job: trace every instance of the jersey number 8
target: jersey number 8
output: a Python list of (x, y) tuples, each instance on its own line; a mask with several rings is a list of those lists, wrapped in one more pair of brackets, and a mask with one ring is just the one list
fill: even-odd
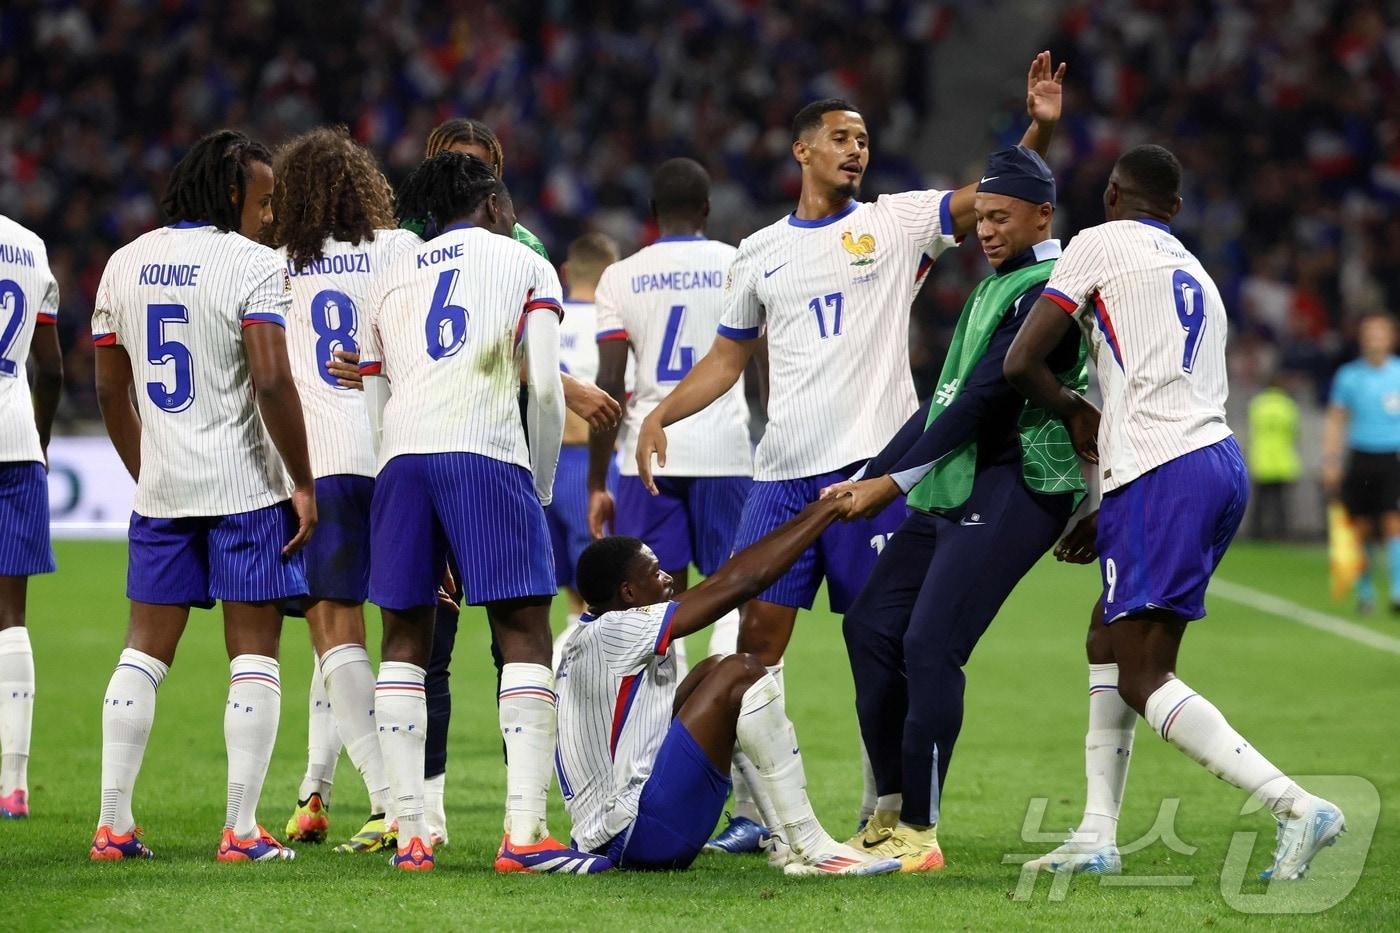
[[(357, 313), (353, 302), (348, 295), (336, 290), (323, 290), (315, 295), (311, 303), (310, 316), (312, 327), (318, 338), (316, 346), (316, 358), (319, 363), (330, 362), (333, 352), (340, 350), (359, 352), (355, 337), (357, 330)], [(345, 389), (330, 372), (322, 366), (318, 368), (320, 377), (333, 388)]]

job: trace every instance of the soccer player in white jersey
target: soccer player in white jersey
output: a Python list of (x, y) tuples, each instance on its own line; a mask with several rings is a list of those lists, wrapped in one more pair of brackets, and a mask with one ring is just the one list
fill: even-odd
[[(794, 118), (792, 152), (802, 171), (802, 190), (795, 212), (743, 240), (727, 277), (724, 315), (710, 351), (644, 421), (636, 447), (637, 472), (655, 495), (652, 459), (665, 466), (669, 450), (665, 427), (704, 409), (730, 391), (766, 331), (770, 382), (767, 429), (758, 446), (755, 481), (746, 502), (734, 547), (743, 548), (802, 509), (825, 487), (848, 479), (879, 451), (917, 407), (907, 346), (910, 303), (925, 262), (974, 228), (976, 183), (954, 191), (918, 191), (882, 196), (873, 203), (855, 200), (870, 158), (870, 141), (862, 116), (850, 103), (832, 99), (807, 104)], [(903, 500), (898, 498), (876, 517), (832, 526), (793, 568), (745, 610), (738, 646), (778, 670), (799, 608), (810, 608), (825, 576), (832, 612), (844, 613), (863, 585), (884, 542), (904, 518)], [(1021, 143), (1043, 155), (1059, 117), (1064, 65), (1054, 71), (1048, 51), (1034, 59), (1027, 77), (1027, 107), (1033, 121)]]
[[(556, 640), (555, 657), (584, 607), (576, 589), (574, 575), (578, 558), (591, 541), (588, 522), (589, 495), (588, 484), (590, 426), (581, 416), (568, 411), (551, 504), (545, 511), (551, 535), (558, 584), (569, 598), (569, 626)], [(563, 303), (565, 313), (560, 325), (560, 371), (588, 384), (596, 384), (599, 371), (595, 294), (601, 275), (619, 257), (616, 243), (605, 234), (595, 232), (582, 235), (570, 244), (562, 269), (567, 295)]]
[(369, 793), (370, 813), (363, 827), (336, 851), (374, 852), (395, 841), (386, 821), (389, 787), (373, 717), (375, 679), (367, 652), (363, 604), (368, 595), (370, 511), (376, 465), (374, 443), (363, 393), (337, 379), (328, 368), (337, 351), (358, 353), (372, 278), (401, 254), (422, 244), (416, 233), (395, 228), (392, 191), (368, 151), (354, 143), (344, 128), (319, 128), (289, 141), (275, 153), (274, 220), (264, 241), (276, 248), (291, 280), (292, 308), (288, 318), (288, 350), (304, 414), (318, 503), (318, 529), (303, 552), (310, 595), (291, 610), (306, 617), (316, 657), (309, 698), (308, 765), (286, 833), (290, 841), (322, 842), (328, 833), (333, 775), (343, 742)]
[[(56, 570), (50, 539), (46, 462), (49, 437), (62, 386), (62, 357), (57, 334), (58, 285), (48, 266), (46, 246), (38, 236), (6, 216), (0, 215), (0, 352), (0, 525), (7, 531), (0, 545), (0, 819), (20, 819), (29, 816), (27, 775), (35, 685), (33, 658), (25, 618), (28, 576)], [(32, 352), (35, 378), (32, 402), (27, 364)]]
[[(717, 402), (675, 425), (670, 431), (667, 464), (657, 471), (655, 498), (637, 475), (635, 451), (639, 426), (712, 346), (723, 313), (723, 280), (737, 250), (728, 244), (704, 236), (710, 205), (710, 176), (697, 161), (675, 157), (659, 165), (653, 176), (651, 206), (661, 237), (605, 272), (598, 288), (599, 384), (615, 398), (627, 401), (626, 427), (616, 505), (606, 483), (617, 431), (594, 431), (590, 471), (590, 525), (599, 537), (609, 525), (617, 534), (637, 537), (649, 546), (680, 592), (687, 590), (691, 563), (704, 575), (713, 574), (732, 552), (744, 502), (752, 483), (752, 456), (748, 428), (748, 409), (742, 377)], [(757, 851), (763, 827), (761, 807), (741, 773), (736, 772), (734, 817), (712, 846), (730, 852)], [(734, 653), (739, 619), (737, 611), (716, 622), (711, 638), (710, 654)], [(635, 360), (635, 392), (626, 397), (625, 376), (628, 363)]]
[[(431, 221), (439, 235), (401, 258), (375, 280), (360, 364), (366, 379), (372, 420), (383, 424), (371, 519), (371, 600), (383, 608), (384, 636), (375, 711), (398, 822), (397, 868), (429, 871), (435, 863), (424, 815), (425, 671), (432, 645), (434, 608), (441, 570), (450, 552), (468, 604), (484, 606), (504, 660), (498, 697), (500, 722), (507, 751), (506, 827), (495, 865), (497, 871), (592, 873), (610, 868), (610, 862), (563, 846), (549, 836), (545, 816), (556, 725), (548, 614), (556, 583), (543, 507), (549, 503), (563, 429), (564, 406), (559, 367), (560, 284), (550, 264), (509, 237), (515, 214), (505, 187), (487, 165), (473, 156), (447, 152), (426, 161), (408, 178), (400, 194), (400, 209)], [(518, 390), (522, 359), (528, 386), (525, 425), (521, 423)]]
[(231, 675), (224, 725), (228, 759), (228, 803), (218, 861), (286, 860), (294, 856), (256, 823), (256, 808), (276, 736), (280, 707), (278, 655), (282, 600), (307, 594), (301, 551), (316, 523), (316, 501), (302, 414), (283, 334), (292, 293), (285, 267), (274, 251), (252, 240), (270, 220), (273, 176), (269, 151), (240, 133), (224, 130), (200, 139), (174, 169), (161, 206), (173, 225), (146, 233), (112, 255), (100, 280), (93, 320), (98, 401), (113, 445), (138, 486), (131, 523), (127, 592), (132, 602), (126, 647), (104, 694), (101, 815), (89, 856), (98, 861), (152, 856), (137, 837), (131, 799), (153, 721), (156, 692), (172, 661), (192, 605), (208, 608), (221, 599)]
[(737, 739), (771, 799), (785, 873), (803, 875), (866, 875), (898, 871), (899, 860), (873, 857), (834, 840), (817, 821), (806, 793), (803, 763), (777, 681), (757, 657), (743, 653), (705, 659), (682, 683), (677, 669), (673, 641), (707, 627), (760, 592), (787, 569), (846, 508), (847, 497), (811, 504), (789, 521), (733, 557), (699, 585), (679, 594), (654, 553), (639, 539), (622, 535), (592, 543), (579, 562), (579, 586), (590, 608), (566, 648), (559, 672), (559, 748), (555, 766), (578, 846), (606, 856), (621, 870), (674, 870), (688, 867), (706, 844), (729, 793), (731, 756)]
[[(1137, 716), (1143, 716), (1157, 733), (1207, 770), (1247, 792), (1273, 813), (1279, 825), (1275, 858), (1264, 877), (1287, 881), (1303, 876), (1312, 857), (1345, 829), (1343, 814), (1334, 804), (1310, 794), (1263, 756), (1229, 724), (1217, 708), (1175, 676), (1177, 653), (1188, 622), (1203, 618), (1206, 586), (1240, 524), (1248, 494), (1247, 472), (1225, 416), (1227, 316), (1217, 288), (1196, 257), (1172, 234), (1169, 224), (1180, 208), (1181, 165), (1168, 150), (1148, 144), (1128, 151), (1116, 163), (1103, 196), (1107, 223), (1083, 230), (1073, 238), (1004, 361), (1007, 376), (1028, 398), (1062, 416), (1081, 456), (1099, 469), (1103, 495), (1097, 518), (1097, 542), (1104, 588), (1088, 636), (1090, 713), (1085, 746), (1088, 791), (1084, 817), (1068, 843), (1030, 864), (1053, 871), (1119, 872), (1116, 830)], [(1089, 339), (1104, 400), (1102, 415), (1087, 400), (1056, 380), (1044, 360), (1066, 331), (1077, 323)]]

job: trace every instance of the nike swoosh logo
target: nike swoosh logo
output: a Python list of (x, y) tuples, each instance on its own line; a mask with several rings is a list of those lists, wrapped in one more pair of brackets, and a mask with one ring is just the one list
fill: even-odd
[(965, 519), (961, 519), (959, 523), (960, 525), (968, 527), (985, 525), (987, 523), (980, 521), (969, 521)]
[(875, 841), (877, 842), (872, 842), (862, 837), (861, 844), (866, 849), (870, 849), (875, 848), (881, 845), (888, 840), (882, 839)]
[(980, 179), (979, 184), (988, 182), (992, 180), (996, 180), (1000, 176), (993, 176), (989, 177), (984, 177)]
[(790, 260), (771, 270), (764, 272), (764, 278), (768, 278), (786, 266), (790, 261)]

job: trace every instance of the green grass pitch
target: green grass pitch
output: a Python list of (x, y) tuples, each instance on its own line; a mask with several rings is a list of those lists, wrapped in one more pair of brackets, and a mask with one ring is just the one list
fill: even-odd
[[(1374, 784), (1382, 803), (1379, 826), (1361, 796), (1343, 799), (1353, 830), (1317, 860), (1311, 878), (1281, 900), (1257, 880), (1238, 882), (1242, 857), (1227, 854), (1257, 833), (1245, 878), (1266, 866), (1273, 833), (1263, 814), (1241, 815), (1243, 794), (1211, 777), (1140, 724), (1119, 844), (1140, 840), (1165, 811), (1176, 844), (1158, 841), (1124, 857), (1126, 885), (1081, 877), (1059, 892), (1041, 875), (1032, 891), (1018, 893), (1019, 869), (1004, 854), (1043, 852), (1051, 843), (1022, 841), (1028, 806), (1044, 799), (1043, 832), (1061, 833), (1076, 821), (1082, 804), (1086, 676), (1081, 646), (1096, 573), (1043, 562), (1016, 591), (968, 665), (967, 717), (944, 801), (940, 835), (949, 865), (941, 874), (867, 879), (787, 879), (756, 857), (702, 855), (691, 872), (574, 878), (494, 876), (490, 865), (499, 841), (504, 782), (484, 619), (475, 610), (465, 617), (456, 653), (448, 804), (451, 838), (431, 876), (398, 876), (381, 857), (337, 856), (326, 847), (303, 846), (292, 863), (224, 866), (213, 862), (224, 805), (223, 707), (228, 673), (217, 614), (196, 612), (161, 696), (152, 740), (137, 790), (136, 814), (157, 857), (151, 864), (91, 864), (86, 858), (98, 806), (101, 696), (122, 642), (127, 610), (123, 592), (125, 550), (119, 543), (60, 543), (60, 573), (32, 581), (29, 612), (38, 673), (38, 697), (31, 765), (32, 819), (0, 825), (0, 885), (6, 929), (124, 928), (641, 929), (995, 929), (1043, 926), (1108, 929), (1295, 925), (1300, 919), (1348, 930), (1394, 925), (1400, 896), (1400, 726), (1400, 657), (1213, 597), (1210, 618), (1191, 627), (1179, 671), (1273, 761), (1296, 775), (1351, 775)], [(851, 681), (836, 619), (823, 610), (803, 615), (787, 662), (788, 708), (803, 746), (811, 796), (827, 827), (840, 838), (851, 832), (860, 790)], [(283, 643), (283, 709), (279, 739), (260, 809), (261, 820), (280, 837), (304, 766), (309, 647), (301, 622), (288, 620)], [(1229, 555), (1220, 576), (1327, 612), (1324, 558), (1319, 550), (1240, 546)], [(341, 838), (358, 827), (368, 805), (358, 775), (342, 757), (333, 801), (332, 836)], [(1364, 861), (1359, 881), (1342, 902), (1310, 918), (1264, 911), (1312, 907)], [(567, 839), (568, 824), (555, 793), (550, 817), (555, 834)], [(1363, 624), (1399, 636), (1400, 623), (1382, 617)], [(703, 655), (701, 638), (692, 640), (692, 660)]]

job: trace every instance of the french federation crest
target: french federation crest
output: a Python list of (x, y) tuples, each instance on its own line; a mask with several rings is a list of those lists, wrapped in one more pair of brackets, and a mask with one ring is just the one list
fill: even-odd
[(856, 258), (851, 262), (852, 266), (863, 266), (871, 264), (875, 261), (874, 253), (876, 249), (876, 241), (872, 234), (867, 233), (861, 234), (858, 238), (853, 236), (850, 231), (844, 231), (841, 240), (844, 249)]

